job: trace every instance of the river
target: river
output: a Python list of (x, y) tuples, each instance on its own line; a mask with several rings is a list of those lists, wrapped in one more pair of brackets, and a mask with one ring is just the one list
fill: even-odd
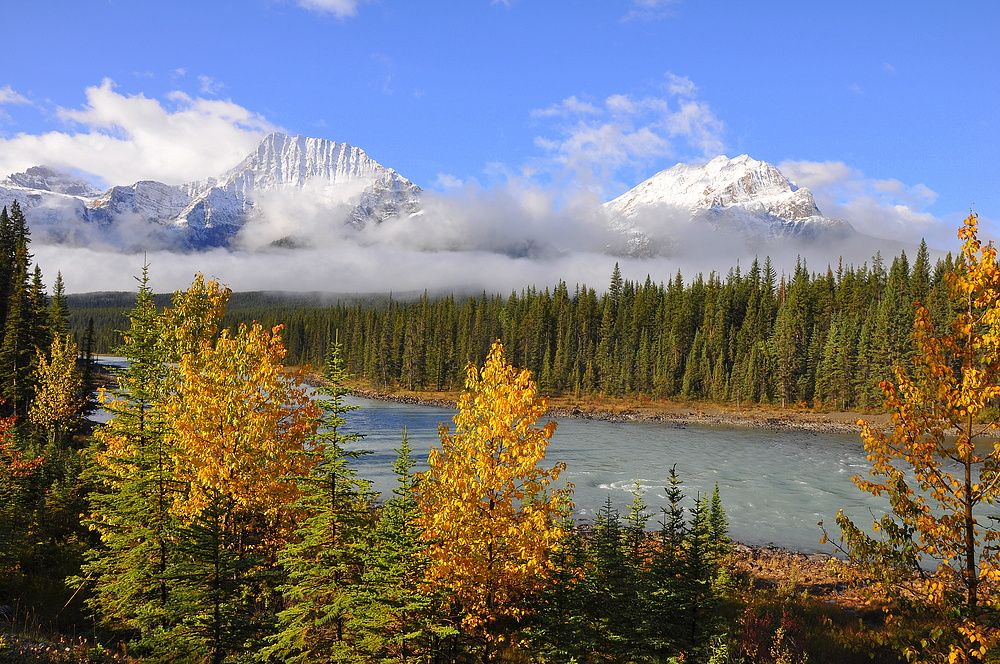
[[(620, 423), (557, 417), (558, 426), (548, 448), (546, 465), (563, 460), (568, 466), (560, 479), (575, 484), (576, 517), (589, 520), (609, 497), (624, 516), (637, 485), (645, 489), (644, 497), (655, 516), (649, 525), (654, 526), (661, 505), (666, 505), (662, 489), (670, 468), (675, 465), (690, 506), (695, 495), (709, 493), (718, 482), (733, 539), (750, 544), (773, 544), (806, 552), (831, 552), (831, 545), (821, 545), (820, 520), (836, 534), (835, 516), (840, 508), (860, 524), (871, 522), (870, 510), (881, 515), (887, 504), (860, 491), (850, 478), (869, 469), (859, 436), (790, 431), (772, 432), (748, 428), (640, 423)], [(365, 434), (365, 439), (353, 447), (373, 452), (355, 462), (360, 476), (371, 481), (375, 491), (390, 492), (396, 482), (390, 468), (405, 426), (418, 463), (417, 470), (425, 469), (426, 450), (439, 444), (438, 423), (450, 423), (454, 410), (349, 397), (346, 402), (360, 407), (348, 414), (348, 429)]]
[[(749, 544), (772, 544), (805, 552), (832, 552), (831, 546), (819, 544), (822, 533), (817, 523), (821, 521), (836, 535), (835, 515), (840, 508), (860, 525), (871, 523), (871, 513), (882, 515), (888, 504), (858, 490), (850, 477), (867, 472), (869, 466), (858, 435), (653, 423), (619, 423), (573, 418), (557, 418), (558, 426), (548, 448), (546, 466), (561, 460), (568, 465), (560, 480), (573, 483), (577, 519), (590, 520), (610, 495), (613, 505), (625, 515), (637, 485), (642, 488), (655, 524), (661, 506), (666, 504), (662, 489), (671, 466), (676, 466), (689, 507), (696, 495), (710, 493), (717, 482), (734, 539)], [(439, 444), (438, 424), (451, 422), (454, 409), (346, 397), (346, 403), (360, 407), (347, 414), (347, 430), (364, 434), (364, 440), (348, 447), (371, 451), (353, 463), (360, 477), (370, 481), (373, 489), (387, 495), (396, 485), (391, 468), (403, 429), (407, 429), (418, 471), (426, 468), (426, 451)], [(122, 358), (101, 357), (101, 364), (123, 366)], [(100, 410), (93, 418), (102, 422), (108, 415)]]

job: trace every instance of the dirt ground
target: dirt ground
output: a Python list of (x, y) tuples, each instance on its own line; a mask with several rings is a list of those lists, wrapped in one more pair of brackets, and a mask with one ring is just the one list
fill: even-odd
[[(890, 422), (889, 414), (829, 411), (795, 407), (784, 408), (754, 404), (741, 406), (730, 404), (721, 405), (690, 401), (675, 401), (645, 397), (597, 397), (575, 398), (571, 396), (557, 396), (549, 399), (549, 415), (555, 417), (571, 417), (614, 421), (671, 422), (671, 423), (734, 426), (772, 430), (798, 430), (857, 434), (860, 430), (857, 421), (864, 418), (880, 427), (887, 427)], [(384, 392), (355, 385), (358, 396), (408, 403), (421, 403), (454, 408), (459, 392), (408, 391), (402, 390)]]

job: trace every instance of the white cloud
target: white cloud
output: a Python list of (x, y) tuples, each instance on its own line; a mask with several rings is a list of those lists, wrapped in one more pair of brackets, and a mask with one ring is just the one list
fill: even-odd
[(27, 98), (13, 90), (10, 85), (0, 88), (0, 105), (9, 104), (27, 104), (31, 102)]
[(340, 18), (347, 17), (351, 17), (357, 15), (357, 8), (361, 0), (296, 0), (300, 6), (307, 9), (324, 13), (330, 13)]
[(668, 90), (671, 94), (690, 98), (695, 96), (697, 88), (690, 78), (677, 75), (671, 72), (667, 72), (666, 76), (668, 83)]
[(216, 95), (225, 85), (210, 76), (205, 75), (199, 75), (198, 79), (200, 87), (200, 91), (204, 94)]
[(20, 134), (0, 141), (0, 175), (21, 171), (36, 165), (70, 168), (92, 174), (111, 184), (129, 184), (144, 178), (177, 184), (216, 175), (231, 167), (254, 148), (265, 134), (277, 129), (261, 116), (227, 100), (208, 100), (177, 92), (170, 93), (164, 102), (141, 95), (124, 95), (117, 93), (113, 82), (106, 78), (100, 85), (86, 88), (87, 104), (79, 109), (58, 108), (54, 114), (71, 128), (39, 135)]
[(841, 162), (787, 161), (779, 164), (779, 169), (796, 184), (811, 190), (819, 208), (824, 215), (848, 220), (860, 233), (886, 239), (916, 241), (923, 236), (931, 246), (944, 247), (953, 246), (956, 226), (953, 220), (941, 220), (926, 210), (937, 199), (937, 194), (924, 184), (908, 185), (896, 179), (879, 180), (865, 177), (862, 172)]
[(463, 180), (453, 175), (445, 173), (439, 173), (435, 181), (435, 186), (441, 189), (453, 189), (461, 187), (465, 184)]
[(589, 102), (583, 101), (579, 99), (574, 95), (546, 109), (535, 109), (530, 112), (531, 117), (539, 118), (550, 117), (568, 117), (575, 114), (598, 115), (602, 113), (601, 109)]
[(653, 162), (662, 158), (709, 159), (725, 151), (722, 136), (724, 125), (715, 116), (708, 104), (694, 98), (697, 89), (689, 78), (666, 73), (665, 96), (636, 96), (625, 94), (611, 95), (599, 103), (572, 96), (550, 107), (532, 111), (532, 117), (551, 121), (558, 136), (537, 136), (534, 143), (549, 153), (549, 167), (532, 165), (533, 172), (557, 169), (556, 178), (575, 180), (596, 193), (604, 195), (621, 190), (622, 185), (614, 181), (621, 171), (628, 171), (627, 186), (633, 185), (637, 175), (648, 175), (644, 170)]
[(623, 17), (623, 21), (640, 20), (653, 20), (668, 17), (673, 15), (671, 8), (673, 5), (678, 4), (681, 0), (632, 0), (632, 4), (633, 8)]

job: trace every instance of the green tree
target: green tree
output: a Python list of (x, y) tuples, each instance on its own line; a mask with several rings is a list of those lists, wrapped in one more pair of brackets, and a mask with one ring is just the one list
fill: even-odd
[(94, 583), (94, 593), (89, 606), (110, 626), (125, 629), (136, 636), (137, 651), (153, 660), (170, 659), (178, 650), (166, 633), (182, 618), (172, 607), (176, 586), (165, 574), (176, 561), (180, 522), (170, 509), (183, 487), (175, 480), (175, 466), (167, 435), (170, 424), (162, 407), (168, 391), (170, 351), (164, 343), (162, 319), (154, 303), (148, 280), (148, 266), (144, 266), (134, 307), (128, 315), (130, 326), (122, 332), (124, 343), (115, 351), (129, 361), (117, 374), (117, 388), (100, 396), (104, 407), (113, 416), (95, 432), (90, 473), (96, 488), (91, 495), (92, 511), (89, 524), (100, 536), (101, 546), (90, 551), (82, 573)]
[(363, 453), (344, 447), (360, 438), (357, 433), (344, 433), (344, 414), (354, 408), (345, 404), (343, 398), (350, 392), (345, 383), (347, 376), (341, 359), (339, 341), (330, 345), (323, 373), (325, 384), (317, 390), (322, 398), (317, 402), (323, 414), (317, 423), (317, 433), (311, 437), (312, 453), (316, 460), (311, 473), (298, 480), (302, 496), (294, 506), (304, 517), (279, 556), (288, 574), (288, 582), (280, 588), (287, 605), (278, 615), (277, 631), (262, 653), (265, 659), (284, 662), (339, 662), (360, 661), (353, 634), (346, 625), (355, 611), (356, 588), (360, 583), (367, 546), (366, 532), (370, 528), (371, 502), (367, 483), (360, 480), (348, 462)]

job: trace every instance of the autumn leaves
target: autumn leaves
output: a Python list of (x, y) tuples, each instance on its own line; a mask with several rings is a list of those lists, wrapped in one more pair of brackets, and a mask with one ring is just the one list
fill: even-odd
[(551, 552), (557, 548), (564, 533), (558, 522), (569, 505), (572, 487), (553, 488), (565, 463), (556, 463), (550, 470), (540, 467), (556, 423), (535, 426), (548, 405), (538, 394), (530, 372), (507, 365), (500, 342), (495, 342), (481, 371), (470, 365), (467, 370), (466, 389), (459, 401), (454, 433), (447, 425), (440, 425), (441, 448), (431, 448), (428, 471), (422, 477), (417, 492), (421, 513), (417, 521), (430, 545), (428, 583), (448, 594), (462, 607), (461, 626), (480, 635), (487, 645), (497, 645), (509, 637), (500, 626), (506, 618), (517, 622), (528, 611), (524, 600), (544, 588), (552, 571)]
[(108, 625), (136, 634), (131, 646), (143, 659), (199, 661), (408, 661), (406, 657), (454, 647), (454, 636), (464, 632), (487, 662), (529, 610), (525, 600), (546, 585), (553, 566), (549, 559), (564, 533), (558, 523), (569, 502), (570, 489), (553, 487), (564, 465), (540, 468), (554, 424), (534, 425), (546, 409), (528, 372), (511, 368), (497, 343), (481, 371), (471, 366), (453, 432), (442, 426), (442, 449), (431, 451), (429, 472), (415, 478), (408, 473), (408, 447), (401, 448), (398, 494), (381, 505), (347, 464), (349, 435), (343, 434), (343, 377), (337, 353), (328, 358), (326, 400), (312, 401), (300, 373), (284, 370), (280, 330), (253, 325), (220, 330), (229, 290), (199, 275), (187, 291), (176, 293), (170, 308), (158, 313), (144, 277), (122, 351), (131, 362), (120, 377), (120, 388), (103, 400), (115, 417), (97, 433), (91, 456), (96, 490), (90, 522), (101, 538), (79, 580), (96, 585), (90, 605)]

